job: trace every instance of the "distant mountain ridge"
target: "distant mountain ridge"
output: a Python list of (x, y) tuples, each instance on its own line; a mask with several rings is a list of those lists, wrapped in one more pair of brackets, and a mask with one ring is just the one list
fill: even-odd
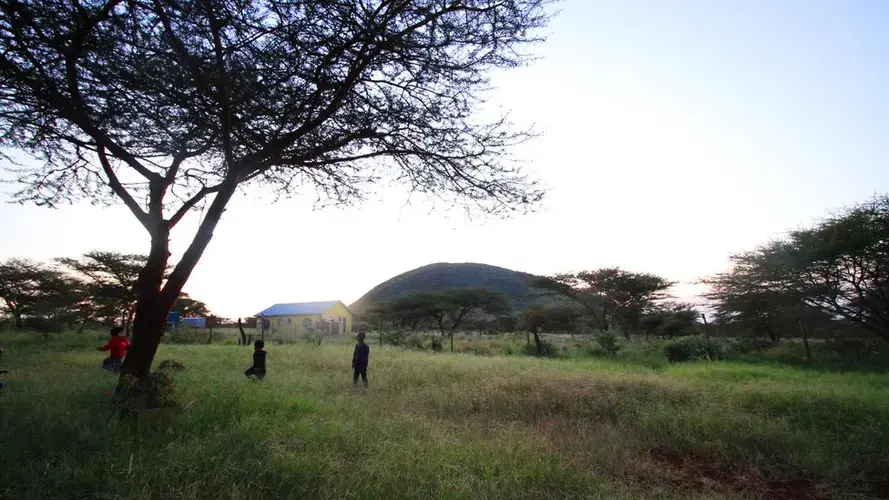
[(396, 276), (374, 287), (355, 302), (349, 306), (353, 313), (359, 313), (375, 304), (385, 302), (406, 295), (424, 292), (435, 292), (450, 288), (468, 288), (483, 287), (503, 294), (514, 310), (520, 310), (539, 299), (539, 292), (531, 287), (530, 283), (536, 276), (531, 274), (512, 270), (496, 266), (478, 263), (447, 263), (441, 262), (420, 267)]

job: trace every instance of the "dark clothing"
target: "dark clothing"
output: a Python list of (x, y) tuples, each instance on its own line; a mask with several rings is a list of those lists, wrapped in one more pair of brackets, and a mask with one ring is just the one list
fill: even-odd
[(266, 375), (266, 352), (263, 350), (256, 350), (253, 355), (253, 365), (244, 372), (247, 377), (254, 376), (261, 379)]
[(111, 372), (118, 373), (120, 369), (122, 362), (122, 358), (118, 357), (112, 357), (114, 356), (104, 359), (102, 364), (102, 368)]
[(359, 342), (356, 346), (353, 354), (352, 367), (357, 372), (364, 372), (368, 369), (370, 348), (365, 342)]
[(367, 374), (366, 369), (361, 371), (360, 371), (356, 369), (354, 372), (353, 379), (353, 384), (357, 384), (359, 377), (360, 376), (362, 380), (365, 387), (369, 386), (368, 385)]

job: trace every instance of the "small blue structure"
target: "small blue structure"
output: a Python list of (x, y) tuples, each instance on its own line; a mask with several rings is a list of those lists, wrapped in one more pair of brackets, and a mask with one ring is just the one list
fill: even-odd
[(171, 311), (168, 316), (168, 324), (171, 328), (178, 329), (180, 325), (180, 313), (177, 311)]
[(184, 327), (191, 328), (196, 328), (201, 329), (206, 328), (206, 318), (200, 317), (194, 318), (182, 318), (181, 322)]

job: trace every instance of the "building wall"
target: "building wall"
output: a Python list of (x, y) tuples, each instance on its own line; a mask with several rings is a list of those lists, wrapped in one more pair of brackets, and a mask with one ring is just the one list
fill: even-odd
[(352, 320), (353, 320), (351, 312), (341, 303), (338, 303), (323, 313), (322, 317), (325, 319), (330, 319), (337, 320), (340, 318), (344, 318), (343, 326), (340, 329), (339, 333), (344, 333), (348, 334), (352, 332)]
[[(325, 320), (335, 320), (339, 326), (338, 334), (351, 333), (352, 327), (352, 316), (349, 310), (343, 305), (338, 303), (326, 311), (322, 314), (308, 315), (298, 315), (266, 317), (269, 323), (269, 327), (265, 334), (274, 338), (280, 338), (295, 339), (309, 331), (306, 327), (307, 321), (314, 327), (318, 321)], [(256, 334), (261, 332), (260, 324), (257, 320)]]

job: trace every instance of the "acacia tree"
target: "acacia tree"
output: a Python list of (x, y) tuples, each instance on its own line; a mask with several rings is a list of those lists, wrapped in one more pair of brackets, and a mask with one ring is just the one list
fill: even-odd
[(148, 259), (145, 255), (123, 253), (111, 251), (91, 251), (84, 254), (81, 259), (71, 258), (56, 258), (56, 262), (74, 271), (85, 278), (87, 288), (98, 308), (97, 315), (111, 322), (120, 321), (126, 335), (130, 334), (136, 308), (137, 297), (136, 286), (140, 274)]
[(865, 329), (884, 340), (889, 340), (889, 196), (884, 195), (853, 206), (808, 228), (791, 231), (787, 237), (766, 243), (751, 251), (732, 256), (733, 267), (728, 271), (703, 281), (712, 287), (707, 297), (714, 301), (717, 311), (725, 318), (745, 323), (777, 340), (780, 329), (794, 329), (798, 319), (823, 322), (835, 318), (842, 318)]
[(584, 307), (598, 328), (606, 330), (615, 322), (621, 326), (629, 340), (631, 331), (638, 330), (643, 313), (656, 303), (669, 297), (667, 290), (676, 283), (654, 274), (631, 272), (615, 267), (573, 273), (564, 273), (535, 280), (532, 285), (543, 290), (547, 294), (565, 297)]
[[(239, 188), (260, 183), (285, 196), (304, 186), (315, 189), (323, 203), (357, 202), (373, 182), (387, 179), (410, 189), (499, 214), (533, 206), (543, 194), (508, 157), (510, 147), (532, 136), (527, 131), (514, 131), (506, 116), (481, 121), (477, 112), (491, 70), (514, 67), (530, 60), (523, 47), (541, 39), (535, 32), (547, 22), (546, 0), (321, 0), (298, 2), (280, 0), (205, 0), (185, 3), (168, 0), (1, 0), (0, 5), (0, 145), (29, 153), (39, 164), (14, 169), (22, 188), (16, 200), (51, 206), (78, 199), (122, 201), (150, 235), (149, 258), (139, 274), (132, 344), (121, 371), (145, 379), (158, 345), (167, 314), (207, 246), (228, 202)], [(171, 230), (192, 210), (206, 202), (206, 210), (195, 235), (165, 281)]]
[(17, 328), (21, 328), (23, 324), (23, 318), (32, 311), (39, 300), (41, 292), (41, 286), (49, 270), (40, 263), (22, 259), (10, 259), (0, 264), (0, 297), (4, 302), (6, 311), (11, 315)]

